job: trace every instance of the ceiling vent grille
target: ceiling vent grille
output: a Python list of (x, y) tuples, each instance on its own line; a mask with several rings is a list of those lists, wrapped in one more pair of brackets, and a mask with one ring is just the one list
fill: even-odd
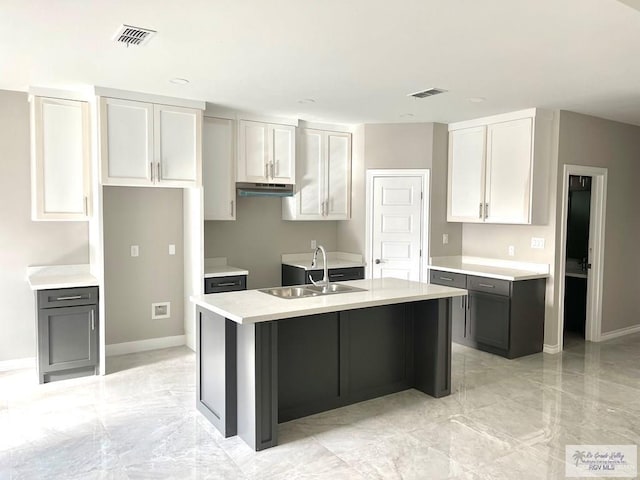
[(424, 98), (429, 97), (447, 92), (448, 91), (443, 89), (437, 88), (431, 88), (424, 90), (409, 94), (407, 95), (416, 98)]
[(132, 45), (142, 46), (149, 42), (150, 39), (155, 35), (156, 31), (148, 29), (123, 24), (118, 30), (114, 36), (113, 39), (118, 43), (126, 44), (127, 46)]

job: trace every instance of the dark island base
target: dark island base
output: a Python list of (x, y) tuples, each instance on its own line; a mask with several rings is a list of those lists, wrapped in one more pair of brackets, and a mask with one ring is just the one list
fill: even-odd
[(238, 435), (256, 451), (277, 445), (277, 424), (298, 418), (411, 388), (415, 388), (434, 397), (441, 397), (450, 394), (451, 360), (451, 346), (450, 299), (433, 300), (329, 313), (254, 324), (239, 325), (205, 309), (197, 309), (197, 343), (198, 361), (197, 384), (197, 408), (226, 436)]

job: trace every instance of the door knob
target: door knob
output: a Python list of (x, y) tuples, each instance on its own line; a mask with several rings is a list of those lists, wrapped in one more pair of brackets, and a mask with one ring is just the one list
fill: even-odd
[(382, 261), (381, 259), (375, 259), (375, 264), (379, 264), (383, 262)]

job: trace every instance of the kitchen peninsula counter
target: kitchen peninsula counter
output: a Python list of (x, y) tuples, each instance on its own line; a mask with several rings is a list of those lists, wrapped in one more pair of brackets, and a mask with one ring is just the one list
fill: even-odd
[(451, 298), (466, 295), (466, 290), (389, 278), (370, 280), (358, 280), (340, 283), (366, 290), (304, 298), (283, 299), (255, 290), (195, 296), (191, 299), (197, 306), (197, 409), (226, 437), (238, 434), (252, 449), (260, 450), (277, 445), (277, 427), (279, 423), (414, 387), (434, 397), (449, 396), (451, 389)]

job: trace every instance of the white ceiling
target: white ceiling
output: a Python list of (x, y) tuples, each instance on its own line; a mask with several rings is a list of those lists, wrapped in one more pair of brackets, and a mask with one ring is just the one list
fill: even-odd
[[(640, 14), (636, 0), (183, 0), (1, 0), (0, 5), (0, 89), (25, 90), (31, 85), (65, 89), (93, 85), (196, 99), (258, 113), (338, 123), (439, 121), (445, 123), (530, 107), (561, 108), (640, 125)], [(122, 23), (150, 28), (159, 31), (147, 46), (127, 48), (112, 41), (112, 36)], [(450, 91), (437, 97), (416, 100), (405, 95), (429, 87), (440, 87)], [(167, 82), (175, 76), (190, 79), (189, 85), (180, 86)], [(486, 97), (483, 103), (470, 103), (469, 97)], [(316, 103), (298, 103), (311, 97)]]

